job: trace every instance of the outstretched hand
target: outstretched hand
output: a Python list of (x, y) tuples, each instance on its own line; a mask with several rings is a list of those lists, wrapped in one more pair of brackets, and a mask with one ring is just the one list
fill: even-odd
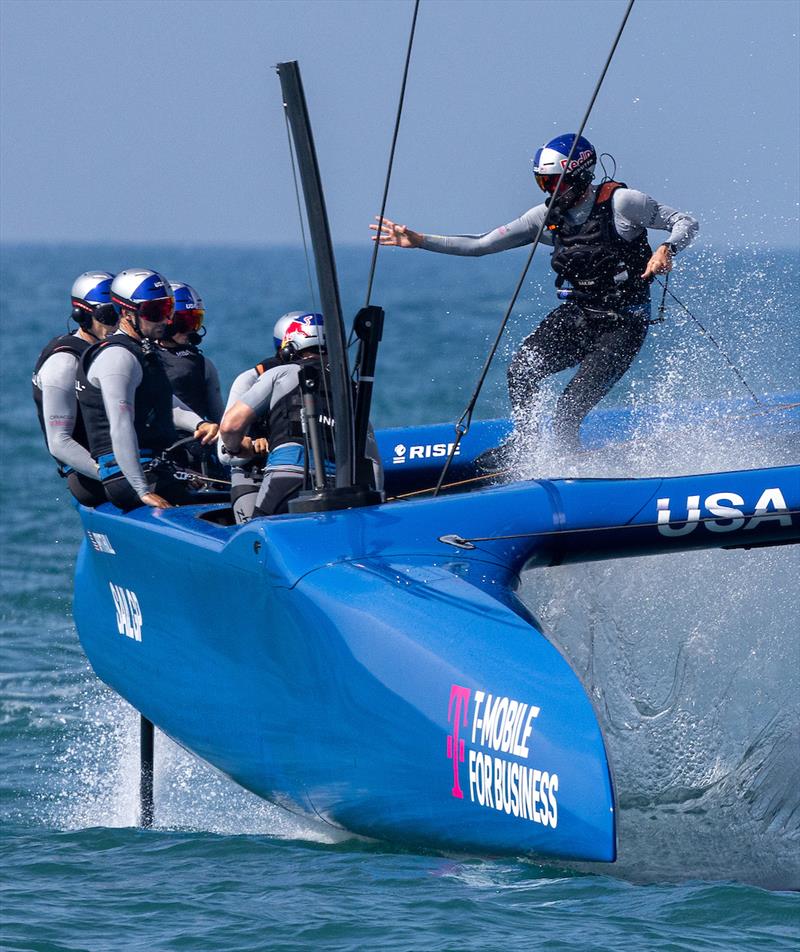
[[(384, 245), (412, 248), (419, 247), (422, 243), (423, 235), (410, 229), (406, 226), (398, 224), (384, 217), (381, 222), (380, 216), (376, 216), (376, 221), (380, 223), (380, 234), (372, 236), (372, 240)], [(379, 224), (370, 224), (370, 229), (378, 233)]]

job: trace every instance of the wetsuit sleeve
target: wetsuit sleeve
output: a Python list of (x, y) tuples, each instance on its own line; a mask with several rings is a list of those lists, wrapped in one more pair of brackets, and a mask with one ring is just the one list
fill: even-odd
[(681, 251), (689, 245), (699, 231), (699, 223), (691, 216), (658, 202), (650, 196), (637, 190), (620, 188), (615, 191), (613, 199), (614, 224), (621, 237), (629, 242), (640, 234), (643, 229), (654, 229), (670, 232), (667, 242), (675, 245), (677, 251)]
[[(253, 385), (260, 378), (256, 369), (252, 368), (243, 372), (236, 377), (229, 393), (225, 409), (232, 407)], [(233, 465), (240, 465), (246, 461), (242, 458), (234, 457), (227, 453), (220, 436), (217, 443), (217, 453), (221, 462)]]
[(211, 360), (206, 357), (204, 362), (205, 368), (205, 378), (206, 402), (208, 409), (208, 418), (213, 422), (220, 423), (223, 413), (223, 402), (219, 377), (217, 369)]
[(176, 428), (183, 431), (194, 433), (198, 426), (205, 421), (177, 396), (173, 394), (172, 408), (173, 422)]
[[(520, 218), (481, 235), (462, 235), (444, 236), (425, 234), (421, 245), (423, 249), (446, 254), (466, 256), (482, 256), (529, 244), (533, 242), (544, 219), (547, 206), (541, 204), (525, 212)], [(542, 243), (552, 244), (552, 238), (546, 230), (542, 237)]]
[(245, 392), (238, 398), (248, 406), (259, 416), (265, 414), (271, 406), (273, 395), (281, 396), (290, 391), (297, 385), (299, 369), (295, 363), (273, 368), (267, 371)]
[(139, 446), (134, 424), (135, 394), (143, 376), (141, 367), (135, 356), (122, 347), (108, 347), (98, 355), (89, 369), (89, 382), (100, 388), (107, 417), (109, 421), (112, 450), (117, 464), (135, 492), (141, 497), (149, 492), (150, 488), (143, 472), (139, 457)]
[(38, 375), (38, 384), (42, 392), (43, 412), (48, 450), (59, 462), (91, 478), (98, 479), (98, 468), (87, 449), (72, 439), (78, 411), (75, 384), (77, 359), (72, 353), (60, 352), (51, 355), (40, 368)]

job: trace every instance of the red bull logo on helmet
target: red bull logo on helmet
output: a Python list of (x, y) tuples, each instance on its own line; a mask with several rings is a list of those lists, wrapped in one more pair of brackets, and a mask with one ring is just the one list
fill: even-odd
[(291, 321), (285, 328), (281, 344), (281, 349), (292, 343), (297, 344), (305, 340), (313, 340), (317, 346), (324, 342), (323, 320), (322, 315), (314, 313), (307, 313)]
[[(568, 171), (573, 171), (576, 169), (581, 167), (591, 161), (593, 154), (591, 150), (584, 150), (570, 161)], [(562, 169), (567, 167), (567, 159), (562, 159), (560, 163)]]

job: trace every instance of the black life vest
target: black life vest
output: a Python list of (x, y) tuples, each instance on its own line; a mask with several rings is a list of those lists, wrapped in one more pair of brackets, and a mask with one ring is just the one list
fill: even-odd
[[(65, 334), (52, 339), (44, 348), (40, 354), (33, 371), (32, 394), (35, 404), (40, 425), (46, 441), (47, 437), (43, 407), (43, 394), (41, 388), (35, 383), (36, 377), (44, 364), (53, 354), (63, 352), (72, 354), (79, 363), (82, 355), (93, 345), (89, 342), (73, 334)], [(71, 438), (88, 450), (89, 444), (82, 413), (79, 405)]]
[(159, 347), (158, 352), (175, 395), (205, 420), (209, 418), (209, 410), (205, 374), (205, 357), (197, 347), (191, 344), (185, 344), (176, 349), (170, 349), (166, 347)]
[[(299, 383), (288, 393), (272, 404), (265, 417), (266, 431), (270, 452), (287, 443), (304, 443), (305, 439), (302, 424), (302, 391)], [(325, 460), (334, 461), (334, 430), (335, 422), (326, 405), (325, 394), (329, 394), (331, 389), (329, 364), (327, 359), (318, 354), (292, 363), (297, 367), (315, 369), (320, 375), (320, 383), (316, 397), (318, 425), (321, 447)], [(283, 361), (277, 361), (276, 366), (282, 365)]]
[(89, 382), (88, 373), (92, 363), (103, 350), (109, 347), (123, 347), (135, 356), (142, 369), (142, 380), (136, 390), (134, 408), (134, 425), (140, 452), (146, 450), (157, 453), (176, 441), (177, 437), (172, 418), (172, 389), (155, 344), (140, 342), (123, 333), (116, 333), (110, 337), (93, 346), (83, 354), (78, 368), (77, 381), (78, 397), (87, 431), (90, 451), (95, 460), (112, 452), (109, 421), (106, 414), (100, 389)]
[[(268, 418), (264, 417), (256, 420), (252, 423), (248, 431), (248, 435), (253, 439), (264, 438), (269, 440), (269, 425)], [(272, 355), (263, 359), (253, 368), (259, 377), (269, 370), (282, 365), (286, 362), (276, 355)]]
[(551, 227), (554, 243), (551, 265), (558, 275), (556, 284), (559, 288), (567, 281), (575, 291), (575, 300), (579, 303), (608, 307), (644, 304), (649, 301), (649, 283), (640, 277), (653, 253), (647, 239), (646, 230), (630, 243), (619, 236), (614, 223), (612, 196), (617, 189), (628, 187), (623, 183), (609, 181), (599, 187), (591, 213), (583, 224), (573, 226), (565, 220)]

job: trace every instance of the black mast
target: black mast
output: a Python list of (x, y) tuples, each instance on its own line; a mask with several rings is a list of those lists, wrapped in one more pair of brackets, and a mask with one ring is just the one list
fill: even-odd
[(331, 396), (335, 425), (336, 489), (347, 489), (355, 484), (354, 431), (351, 386), (338, 282), (328, 220), (315, 148), (298, 63), (291, 61), (277, 65), (286, 112), (290, 126), (305, 200), (309, 229), (314, 255), (331, 372)]
[[(348, 365), (346, 337), (343, 323), (338, 282), (328, 220), (315, 148), (298, 63), (291, 61), (277, 65), (285, 109), (291, 132), (305, 201), (309, 229), (315, 261), (330, 369), (330, 385), (332, 409), (335, 421), (334, 440), (336, 471), (335, 489), (317, 489), (303, 493), (288, 504), (291, 512), (330, 510), (376, 504), (383, 501), (382, 493), (372, 489), (368, 481), (364, 461), (359, 462), (358, 455), (364, 452), (362, 438), (357, 452), (351, 377)], [(362, 414), (369, 414), (369, 401), (366, 393), (360, 402)]]

